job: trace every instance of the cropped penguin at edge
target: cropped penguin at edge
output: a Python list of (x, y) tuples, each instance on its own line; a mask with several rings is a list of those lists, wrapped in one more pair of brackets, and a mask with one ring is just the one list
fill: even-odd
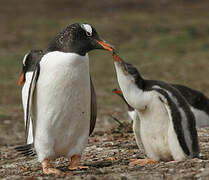
[[(183, 85), (175, 84), (169, 84), (178, 90), (181, 94), (186, 99), (189, 104), (190, 108), (194, 114), (195, 116), (196, 123), (196, 127), (199, 128), (208, 127), (209, 125), (209, 98), (205, 96), (202, 92), (195, 90)], [(124, 101), (128, 108), (128, 114), (131, 120), (136, 117), (135, 113), (134, 108), (131, 107), (125, 100), (121, 90), (117, 89), (113, 89), (112, 91), (113, 93), (118, 95)]]
[[(80, 164), (81, 155), (87, 144), (88, 137), (93, 131), (96, 121), (96, 97), (89, 70), (89, 61), (88, 52), (95, 49), (101, 49), (113, 52), (113, 47), (102, 40), (99, 36), (94, 28), (88, 24), (80, 24), (76, 23), (68, 26), (56, 36), (49, 46), (40, 57), (29, 59), (36, 64), (32, 77), (28, 82), (27, 77), (24, 86), (29, 83), (29, 85), (26, 105), (24, 106), (25, 116), (26, 139), (29, 144), (25, 146), (17, 147), (16, 150), (21, 151), (27, 155), (34, 153), (33, 148), (33, 144), (38, 157), (38, 161), (42, 163), (43, 172), (46, 174), (60, 174), (61, 171), (53, 167), (50, 162), (56, 158), (62, 156), (69, 158), (70, 161), (69, 170), (88, 168)], [(24, 81), (21, 75), (20, 83)], [(29, 54), (26, 58), (29, 58)], [(25, 104), (25, 99), (23, 100)], [(32, 54), (37, 55), (36, 53)]]
[[(25, 55), (23, 59), (22, 72), (19, 80), (18, 85), (23, 85), (22, 90), (22, 101), (24, 113), (24, 122), (26, 126), (26, 111), (28, 95), (30, 84), (32, 79), (33, 73), (36, 68), (36, 66), (40, 61), (43, 55), (44, 55), (44, 51), (42, 50), (31, 50)], [(28, 134), (27, 143), (28, 144), (32, 144), (33, 142), (32, 125), (32, 123), (31, 122), (30, 125)], [(34, 155), (33, 153), (29, 153), (30, 155)], [(30, 145), (26, 147), (33, 147)], [(23, 150), (24, 148), (26, 146), (23, 146)], [(30, 123), (31, 121), (31, 117), (30, 119)]]
[(179, 161), (188, 158), (194, 158), (199, 156), (199, 151), (198, 138), (195, 123), (195, 117), (189, 106), (189, 105), (185, 99), (178, 90), (166, 83), (159, 81), (147, 80), (143, 79), (136, 68), (132, 65), (127, 63), (123, 60), (114, 52), (113, 56), (118, 82), (121, 90), (125, 99), (130, 106), (134, 108), (139, 117), (139, 118), (134, 119), (133, 125), (133, 129), (137, 143), (141, 139), (146, 154), (151, 160), (138, 159), (130, 163), (135, 164), (141, 164), (159, 161), (167, 161), (174, 160)]

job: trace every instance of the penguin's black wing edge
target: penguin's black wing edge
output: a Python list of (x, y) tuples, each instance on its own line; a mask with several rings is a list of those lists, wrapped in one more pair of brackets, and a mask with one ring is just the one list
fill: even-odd
[[(32, 123), (32, 125), (34, 125), (34, 120), (33, 119), (31, 115), (32, 104), (34, 91), (36, 86), (36, 83), (38, 79), (40, 71), (40, 66), (38, 62), (35, 69), (36, 70), (34, 70), (30, 85), (28, 93), (28, 96), (26, 110), (26, 119), (25, 132), (26, 142), (28, 138), (29, 127), (30, 123), (31, 123)], [(34, 126), (33, 126), (33, 133), (34, 131)], [(30, 122), (30, 117), (31, 119), (32, 122), (31, 122)]]
[(91, 79), (91, 76), (90, 79), (90, 86), (91, 90), (90, 88), (91, 92), (91, 105), (90, 120), (90, 126), (89, 135), (90, 135), (92, 134), (95, 127), (97, 115), (97, 107), (96, 96), (95, 89), (93, 83)]

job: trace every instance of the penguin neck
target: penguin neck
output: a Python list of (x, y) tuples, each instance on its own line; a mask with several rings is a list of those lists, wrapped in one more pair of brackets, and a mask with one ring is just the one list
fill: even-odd
[(121, 89), (123, 93), (123, 95), (128, 104), (134, 108), (136, 104), (135, 105), (136, 101), (135, 100), (137, 97), (142, 95), (144, 91), (144, 81), (145, 81), (139, 74), (134, 77), (123, 70), (121, 66), (118, 62), (114, 62), (118, 81), (118, 82)]
[(47, 47), (47, 52), (58, 51), (68, 53), (75, 53), (80, 55), (81, 56), (85, 56), (87, 53), (87, 49), (83, 48), (81, 48), (81, 44), (77, 43), (79, 44), (77, 44), (73, 42), (74, 41), (65, 43), (63, 42), (59, 42), (59, 40), (55, 39), (57, 40), (55, 40), (50, 43), (48, 49)]
[(134, 112), (134, 108), (131, 107), (127, 102), (122, 94), (116, 94), (121, 97), (127, 106), (128, 107), (128, 111), (132, 112), (133, 110)]

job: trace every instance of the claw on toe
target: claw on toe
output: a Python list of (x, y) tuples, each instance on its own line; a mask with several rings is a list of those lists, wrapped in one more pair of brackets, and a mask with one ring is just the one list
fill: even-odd
[(71, 162), (70, 163), (69, 170), (77, 170), (88, 169), (88, 166), (82, 166), (80, 162), (81, 156), (79, 155), (75, 155), (71, 157)]
[(148, 159), (131, 159), (129, 164), (130, 166), (139, 165), (143, 166), (149, 164), (150, 165), (154, 165), (159, 163), (159, 162), (154, 160)]
[(55, 168), (53, 168), (48, 159), (45, 159), (42, 163), (43, 173), (47, 175), (51, 174), (60, 175), (63, 173), (59, 170)]
[(43, 168), (43, 173), (48, 175), (51, 174), (60, 175), (63, 173), (61, 171), (55, 168)]

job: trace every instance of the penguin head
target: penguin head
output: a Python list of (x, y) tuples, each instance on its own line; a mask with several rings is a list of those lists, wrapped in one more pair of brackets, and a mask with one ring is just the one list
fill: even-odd
[(126, 77), (124, 78), (131, 81), (137, 84), (139, 83), (142, 78), (139, 73), (137, 69), (131, 64), (128, 63), (123, 60), (114, 52), (113, 53), (113, 58), (116, 64), (116, 65), (120, 71), (121, 76), (122, 76)]
[(87, 24), (82, 24), (76, 23), (68, 26), (60, 33), (54, 39), (49, 46), (48, 51), (57, 51), (68, 52), (72, 52), (76, 53), (80, 55), (84, 55), (90, 51), (96, 49), (100, 49), (107, 50), (112, 52), (113, 51), (113, 47), (105, 42), (105, 41), (101, 39), (96, 31), (91, 25)]
[(23, 68), (27, 68), (31, 66), (37, 62), (36, 60), (39, 60), (42, 56), (44, 52), (42, 51), (44, 50), (32, 50), (24, 56), (23, 63)]
[(40, 60), (44, 53), (44, 51), (42, 50), (32, 50), (30, 51), (25, 55), (23, 59), (22, 72), (19, 80), (18, 85), (22, 85), (25, 80), (25, 73), (29, 71), (33, 71), (34, 70), (36, 65)]

